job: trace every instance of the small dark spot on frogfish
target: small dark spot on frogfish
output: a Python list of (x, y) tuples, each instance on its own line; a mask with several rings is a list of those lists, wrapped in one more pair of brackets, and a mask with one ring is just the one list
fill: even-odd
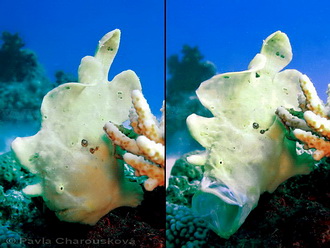
[(270, 129), (265, 129), (267, 130), (260, 130), (260, 133), (263, 134)]
[(259, 124), (255, 122), (254, 121), (253, 126), (254, 129), (258, 129), (259, 128)]
[(99, 149), (98, 145), (94, 150), (94, 148), (90, 148), (90, 150), (89, 150), (91, 154), (95, 154), (93, 153)]
[(88, 145), (88, 141), (84, 139), (82, 139), (81, 144), (83, 147), (87, 147)]

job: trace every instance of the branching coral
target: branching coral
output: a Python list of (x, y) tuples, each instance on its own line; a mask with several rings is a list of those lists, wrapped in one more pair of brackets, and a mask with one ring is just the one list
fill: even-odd
[(141, 176), (145, 175), (149, 178), (143, 183), (146, 190), (151, 191), (158, 186), (164, 186), (164, 126), (164, 118), (163, 115), (160, 122), (157, 121), (155, 116), (152, 115), (148, 103), (139, 90), (134, 90), (132, 93), (132, 100), (134, 109), (131, 109), (130, 116), (131, 125), (135, 133), (139, 135), (136, 140), (128, 137), (119, 130), (118, 126), (111, 122), (108, 123), (103, 127), (108, 136), (114, 143), (116, 145), (127, 151), (123, 156), (124, 161), (135, 169), (136, 176)]
[(303, 113), (291, 111), (281, 107), (278, 108), (276, 113), (281, 119), (284, 124), (293, 131), (294, 136), (301, 142), (305, 144), (304, 148), (309, 149), (315, 149), (312, 153), (315, 160), (320, 160), (324, 157), (330, 157), (330, 97), (325, 106), (317, 93), (313, 84), (306, 75), (302, 75), (299, 81), (303, 94), (299, 96), (299, 105)]

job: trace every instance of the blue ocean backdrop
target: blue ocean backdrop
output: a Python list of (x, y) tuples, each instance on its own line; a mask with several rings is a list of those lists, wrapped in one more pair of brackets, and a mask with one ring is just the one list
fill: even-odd
[(167, 56), (180, 52), (183, 44), (198, 46), (205, 58), (215, 64), (219, 73), (234, 71), (245, 70), (249, 62), (260, 49), (263, 40), (274, 32), (280, 30), (288, 35), (293, 49), (293, 59), (287, 68), (296, 69), (309, 76), (315, 85), (321, 97), (325, 100), (327, 87), (330, 82), (330, 31), (329, 27), (330, 19), (329, 11), (330, 7), (329, 1), (323, 0), (313, 2), (291, 1), (280, 0), (276, 1), (263, 1), (259, 0), (249, 1), (242, 1), (238, 0), (226, 1), (210, 0), (206, 1), (196, 0), (167, 0), (166, 39)]

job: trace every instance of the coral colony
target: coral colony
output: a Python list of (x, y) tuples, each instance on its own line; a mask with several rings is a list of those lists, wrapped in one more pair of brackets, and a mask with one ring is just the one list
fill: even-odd
[[(198, 190), (192, 200), (192, 207), (196, 214), (208, 222), (211, 229), (224, 238), (229, 238), (243, 223), (251, 210), (255, 208), (262, 193), (267, 191), (272, 192), (283, 182), (294, 175), (307, 174), (312, 171), (317, 160), (329, 155), (329, 132), (328, 107), (323, 105), (317, 95), (311, 82), (297, 70), (288, 70), (280, 71), (292, 60), (292, 52), (288, 37), (283, 33), (279, 31), (269, 36), (264, 42), (260, 53), (255, 56), (246, 71), (221, 74), (217, 75), (202, 83), (196, 92), (199, 99), (203, 105), (211, 111), (214, 117), (208, 118), (192, 114), (187, 119), (188, 127), (192, 136), (206, 149), (205, 153), (190, 156), (186, 159), (192, 164), (204, 166), (204, 175)], [(311, 157), (310, 147), (316, 149)], [(293, 137), (288, 135), (293, 129)], [(299, 114), (302, 109), (304, 115)]]
[(44, 98), (41, 109), (42, 115), (42, 126), (40, 131), (32, 137), (18, 138), (12, 143), (12, 148), (18, 160), (24, 168), (37, 175), (39, 181), (24, 188), (23, 192), (32, 196), (42, 196), (47, 206), (54, 211), (60, 220), (71, 222), (78, 222), (93, 225), (103, 216), (113, 209), (122, 206), (130, 206), (134, 207), (140, 204), (143, 192), (141, 186), (135, 182), (130, 182), (124, 176), (123, 165), (117, 161), (115, 146), (106, 136), (103, 129), (104, 125), (109, 121), (114, 125), (120, 125), (128, 119), (133, 100), (139, 123), (134, 130), (141, 135), (136, 142), (138, 149), (129, 152), (144, 156), (156, 164), (153, 165), (130, 153), (124, 154), (124, 159), (130, 164), (137, 169), (136, 174), (140, 175), (147, 174), (150, 178), (145, 182), (145, 187), (149, 190), (164, 184), (164, 171), (163, 124), (158, 125), (151, 114), (142, 95), (139, 79), (133, 71), (125, 71), (115, 76), (112, 81), (108, 82), (108, 72), (119, 46), (120, 38), (120, 30), (115, 30), (105, 35), (99, 42), (95, 56), (87, 56), (83, 58), (79, 67), (79, 83), (66, 83), (50, 91)]
[[(311, 151), (313, 158), (317, 161), (321, 160), (324, 157), (330, 157), (330, 122), (329, 118), (330, 114), (330, 99), (329, 97), (326, 106), (318, 96), (316, 91), (312, 83), (306, 75), (300, 77), (300, 85), (303, 93), (299, 97), (299, 105), (303, 113), (302, 115), (291, 110), (280, 107), (278, 108), (276, 113), (281, 119), (284, 125), (285, 125), (292, 130), (295, 137), (304, 144), (304, 149), (315, 149), (315, 151)], [(300, 118), (294, 115), (299, 114)]]
[(165, 177), (164, 170), (164, 117), (163, 115), (159, 124), (157, 120), (150, 111), (149, 105), (139, 90), (133, 90), (132, 95), (133, 105), (134, 107), (130, 113), (130, 121), (135, 133), (140, 135), (136, 139), (132, 139), (123, 134), (114, 123), (110, 122), (105, 125), (104, 129), (108, 136), (114, 143), (116, 145), (127, 151), (123, 156), (124, 161), (135, 169), (135, 176), (141, 176), (145, 175), (149, 178), (143, 183), (146, 190), (151, 191), (158, 186), (164, 186)]

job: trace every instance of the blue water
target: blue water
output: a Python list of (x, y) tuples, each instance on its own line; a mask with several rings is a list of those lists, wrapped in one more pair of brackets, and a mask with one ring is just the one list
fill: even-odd
[(0, 154), (10, 151), (10, 146), (12, 141), (17, 137), (24, 137), (34, 135), (39, 129), (39, 124), (35, 122), (19, 122), (21, 123), (15, 122), (17, 123), (9, 122), (1, 122), (0, 125)]
[(143, 87), (143, 92), (151, 106), (152, 111), (156, 112), (160, 109), (164, 98), (164, 3), (160, 0), (144, 0), (140, 1), (130, 0), (115, 1), (99, 0), (69, 0), (36, 0), (32, 1), (16, 0), (0, 0), (0, 31), (19, 32), (27, 47), (37, 53), (38, 59), (45, 69), (48, 77), (53, 81), (56, 70), (62, 70), (76, 76), (81, 59), (87, 55), (94, 55), (97, 44), (104, 34), (117, 28), (122, 31), (120, 47), (109, 73), (110, 80), (120, 72), (130, 69), (136, 72), (140, 79)]
[(329, 27), (330, 19), (329, 11), (330, 7), (330, 1), (323, 0), (317, 1), (288, 1), (284, 0), (272, 1), (242, 1), (236, 0), (228, 1), (210, 0), (206, 1), (200, 0), (167, 0), (167, 19), (166, 48), (167, 56), (180, 52), (184, 43), (193, 46), (198, 46), (205, 59), (214, 63), (219, 73), (246, 70), (249, 63), (260, 50), (263, 40), (275, 31), (279, 30), (286, 33), (290, 40), (293, 52), (293, 60), (286, 68), (296, 69), (309, 76), (316, 87), (322, 99), (326, 99), (327, 86), (330, 81), (330, 31)]

